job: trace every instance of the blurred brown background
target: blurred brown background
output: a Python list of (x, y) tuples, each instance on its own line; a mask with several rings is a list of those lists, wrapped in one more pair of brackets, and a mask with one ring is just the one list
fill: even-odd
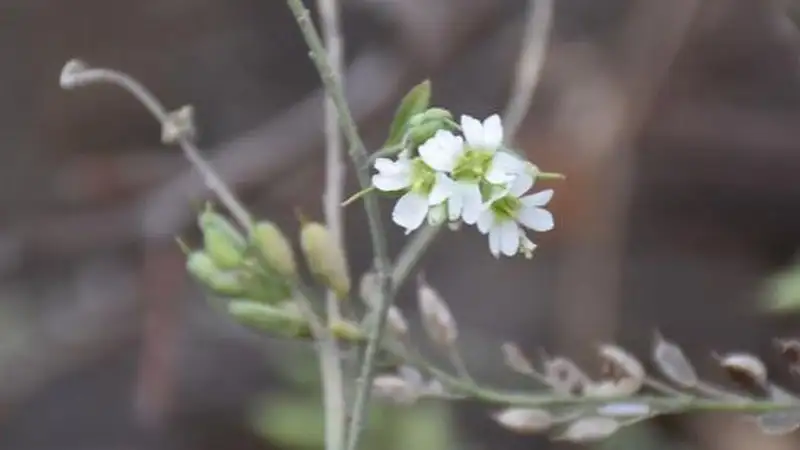
[[(64, 449), (248, 449), (271, 448), (248, 429), (243, 417), (253, 398), (273, 386), (272, 366), (279, 364), (284, 343), (268, 343), (212, 312), (185, 273), (173, 236), (195, 237), (193, 215), (208, 193), (177, 149), (160, 146), (158, 126), (132, 98), (112, 87), (95, 87), (69, 92), (58, 89), (58, 74), (64, 62), (73, 57), (128, 72), (146, 84), (169, 106), (195, 105), (202, 147), (255, 213), (293, 230), (296, 205), (321, 218), (323, 128), (320, 85), (284, 1), (91, 0), (0, 0), (0, 159), (0, 449), (29, 450)], [(557, 0), (542, 80), (516, 141), (542, 169), (566, 173), (568, 180), (555, 186), (556, 231), (537, 237), (541, 246), (534, 260), (493, 261), (484, 238), (470, 231), (444, 233), (420, 266), (453, 306), (466, 335), (467, 358), (478, 376), (497, 383), (505, 379), (496, 348), (510, 338), (532, 351), (540, 347), (569, 354), (590, 367), (593, 342), (615, 339), (645, 357), (655, 328), (684, 345), (709, 377), (714, 377), (709, 352), (739, 349), (757, 351), (773, 365), (770, 338), (796, 333), (797, 321), (759, 314), (760, 292), (765, 277), (792, 261), (800, 236), (800, 35), (793, 19), (795, 3), (787, 0)], [(526, 1), (516, 0), (343, 0), (348, 95), (368, 144), (379, 145), (400, 96), (423, 77), (433, 80), (435, 102), (452, 110), (481, 117), (503, 109), (508, 97), (525, 20)], [(793, 448), (783, 440), (766, 440), (736, 420), (704, 418), (659, 422), (654, 429), (663, 448)], [(496, 427), (476, 405), (458, 405), (459, 449), (546, 447), (544, 440), (514, 437)], [(371, 259), (361, 208), (347, 208), (349, 250), (354, 277), (363, 272)], [(398, 250), (405, 238), (391, 227), (391, 248)], [(413, 296), (403, 295), (399, 305), (412, 312)]]

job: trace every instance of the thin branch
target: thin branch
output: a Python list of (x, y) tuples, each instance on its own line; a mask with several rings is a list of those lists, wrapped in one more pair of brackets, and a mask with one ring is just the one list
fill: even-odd
[[(338, 245), (343, 246), (343, 223), (341, 203), (343, 199), (345, 166), (343, 161), (342, 138), (337, 116), (337, 108), (331, 96), (328, 92), (324, 110), (325, 116), (326, 158), (325, 172), (326, 184), (323, 200), (324, 209), (327, 225)], [(345, 435), (345, 409), (343, 372), (339, 346), (335, 338), (328, 334), (328, 338), (320, 343), (320, 358), (323, 387), (325, 418), (325, 448), (329, 450), (339, 450), (343, 448)], [(318, 0), (317, 3), (324, 33), (328, 60), (333, 76), (342, 83), (343, 65), (343, 44), (340, 30), (339, 3), (335, 0)], [(329, 325), (340, 320), (339, 300), (333, 291), (329, 290), (326, 295), (327, 318)]]
[[(66, 89), (94, 84), (112, 84), (122, 88), (130, 93), (147, 108), (154, 117), (164, 126), (170, 122), (170, 113), (156, 97), (139, 82), (126, 74), (115, 70), (102, 68), (91, 68), (79, 61), (73, 60), (67, 63), (62, 73), (61, 82), (62, 87)], [(251, 216), (223, 181), (203, 158), (200, 151), (194, 144), (189, 136), (180, 136), (177, 142), (190, 162), (202, 176), (207, 187), (214, 192), (243, 228), (250, 230), (252, 226)]]
[[(378, 204), (376, 196), (367, 196), (364, 201), (375, 260), (379, 288), (377, 322), (369, 337), (357, 386), (347, 437), (347, 449), (353, 450), (357, 448), (370, 397), (376, 357), (380, 340), (386, 329), (386, 320), (392, 301), (390, 279), (390, 261)], [(358, 133), (357, 127), (348, 107), (342, 87), (327, 59), (324, 46), (307, 10), (301, 0), (286, 0), (310, 49), (310, 55), (321, 77), (325, 89), (336, 107), (340, 124), (349, 143), (349, 152), (354, 164), (361, 189), (370, 185), (367, 150)]]
[(548, 44), (554, 9), (553, 0), (529, 0), (525, 31), (516, 68), (514, 83), (509, 101), (503, 114), (504, 122), (504, 128), (510, 140), (516, 135), (529, 110), (536, 87), (539, 81), (545, 58), (546, 49)]

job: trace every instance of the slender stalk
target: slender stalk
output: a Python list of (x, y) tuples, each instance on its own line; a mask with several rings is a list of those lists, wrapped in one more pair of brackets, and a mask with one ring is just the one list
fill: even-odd
[[(62, 86), (66, 89), (100, 83), (117, 85), (130, 93), (164, 126), (169, 120), (169, 112), (158, 99), (158, 98), (139, 82), (127, 74), (111, 69), (87, 67), (82, 63), (74, 59), (65, 66), (80, 64), (81, 68), (70, 73), (68, 77), (62, 76)], [(241, 226), (247, 230), (252, 229), (252, 218), (246, 209), (203, 157), (200, 151), (188, 136), (181, 136), (178, 140), (179, 145), (186, 157), (203, 178), (206, 185), (211, 191), (215, 193)]]
[[(324, 110), (326, 145), (326, 186), (323, 198), (325, 217), (329, 230), (339, 246), (343, 246), (344, 223), (341, 204), (343, 199), (345, 166), (343, 160), (342, 137), (338, 122), (336, 105), (328, 93)], [(320, 357), (323, 387), (325, 418), (325, 446), (327, 450), (341, 450), (345, 444), (345, 411), (343, 363), (339, 346), (336, 339), (329, 335), (327, 339), (319, 343), (322, 349)], [(340, 30), (339, 3), (335, 0), (318, 0), (317, 4), (325, 37), (328, 63), (335, 78), (341, 81), (343, 72), (343, 44)], [(329, 290), (326, 295), (327, 318), (329, 326), (341, 319), (339, 300), (333, 291)]]
[[(342, 377), (338, 347), (335, 339), (314, 312), (307, 289), (298, 283), (294, 286), (296, 294), (294, 298), (309, 324), (315, 341), (319, 343), (319, 359), (325, 385), (326, 424), (326, 448), (330, 450), (340, 450), (344, 443), (344, 406)], [(169, 126), (170, 114), (158, 99), (140, 83), (125, 73), (113, 70), (100, 68), (89, 68), (80, 62), (80, 70), (73, 70), (65, 80), (62, 76), (62, 87), (69, 88), (99, 83), (108, 83), (116, 85), (128, 91), (147, 108), (162, 126)], [(231, 212), (241, 226), (249, 231), (253, 226), (250, 214), (214, 170), (188, 136), (179, 136), (178, 143), (189, 161), (199, 172), (208, 186)], [(328, 195), (335, 211), (332, 222), (337, 222), (337, 227), (341, 231), (341, 219), (338, 213), (342, 190), (341, 183), (341, 174), (331, 177), (330, 185), (336, 184)], [(330, 157), (335, 166), (336, 157)], [(337, 198), (336, 189), (339, 193)]]
[[(374, 378), (375, 362), (380, 340), (386, 329), (386, 320), (392, 301), (390, 278), (390, 263), (377, 198), (371, 195), (365, 197), (364, 202), (375, 261), (375, 265), (379, 287), (377, 318), (376, 326), (370, 334), (364, 355), (347, 433), (347, 450), (353, 450), (357, 448), (369, 402), (372, 382)], [(359, 135), (356, 124), (349, 109), (341, 83), (328, 62), (326, 51), (319, 35), (311, 20), (309, 12), (300, 0), (286, 0), (296, 20), (310, 51), (310, 56), (320, 75), (325, 89), (336, 108), (340, 125), (349, 144), (349, 153), (355, 167), (358, 180), (362, 189), (370, 185), (368, 166), (369, 155)]]
[(529, 0), (526, 24), (516, 69), (514, 82), (509, 100), (503, 115), (505, 130), (510, 141), (515, 136), (529, 110), (536, 87), (539, 81), (545, 58), (545, 53), (552, 23), (554, 5), (552, 0)]

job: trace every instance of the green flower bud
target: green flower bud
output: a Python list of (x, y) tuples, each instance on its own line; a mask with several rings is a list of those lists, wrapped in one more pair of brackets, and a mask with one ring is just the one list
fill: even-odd
[(347, 264), (343, 249), (339, 245), (326, 227), (319, 223), (313, 222), (307, 222), (302, 225), (300, 236), (301, 246), (310, 270), (323, 284), (331, 288), (339, 298), (343, 299), (347, 297), (350, 291), (351, 285)]
[(203, 234), (205, 250), (218, 267), (224, 269), (230, 269), (239, 267), (243, 261), (246, 248), (246, 242), (242, 234), (224, 217), (214, 211), (209, 204), (204, 212), (200, 214), (198, 221), (199, 226)]
[(228, 305), (228, 312), (236, 321), (246, 326), (274, 335), (291, 338), (310, 337), (310, 326), (300, 312), (290, 303), (280, 307), (267, 305), (249, 300), (233, 300)]
[(334, 337), (343, 341), (352, 342), (359, 342), (365, 340), (365, 335), (358, 325), (344, 320), (339, 320), (330, 324), (329, 330)]
[(434, 107), (435, 108), (430, 108), (423, 113), (422, 114), (424, 121), (442, 121), (453, 118), (452, 113), (444, 108)]
[(423, 112), (415, 115), (409, 120), (408, 127), (407, 137), (410, 143), (415, 147), (421, 145), (426, 141), (434, 136), (436, 132), (443, 129), (447, 130), (451, 129), (452, 118), (452, 114), (448, 111), (442, 108), (431, 108)]
[(187, 270), (196, 278), (208, 288), (218, 294), (226, 296), (237, 296), (242, 295), (247, 292), (247, 286), (240, 273), (222, 270), (217, 266), (209, 255), (202, 251), (194, 251), (188, 256), (187, 263)]
[(267, 221), (257, 223), (251, 232), (250, 241), (260, 253), (269, 266), (277, 272), (285, 277), (294, 278), (297, 273), (297, 269), (294, 254), (291, 245), (280, 229), (274, 223)]

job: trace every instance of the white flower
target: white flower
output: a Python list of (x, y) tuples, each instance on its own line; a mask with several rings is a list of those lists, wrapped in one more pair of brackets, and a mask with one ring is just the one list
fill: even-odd
[(447, 206), (448, 218), (450, 222), (462, 221), (471, 225), (476, 223), (480, 214), (484, 200), (481, 191), (481, 181), (493, 184), (506, 184), (511, 182), (517, 174), (523, 172), (527, 166), (520, 158), (498, 149), (502, 145), (503, 131), (499, 116), (495, 115), (489, 117), (482, 123), (472, 117), (464, 115), (461, 119), (461, 125), (467, 141), (446, 130), (439, 130), (434, 136), (419, 147), (418, 152), (423, 162), (436, 171), (447, 174), (448, 178), (442, 178), (442, 189), (447, 191)]
[[(379, 172), (372, 177), (372, 185), (379, 190), (392, 192), (401, 191), (407, 191), (400, 198), (393, 209), (392, 218), (394, 222), (405, 229), (407, 234), (421, 226), (430, 210), (431, 206), (442, 204), (449, 195), (449, 187), (452, 183), (446, 175), (435, 172), (418, 159), (409, 159), (402, 156), (395, 161), (385, 158), (378, 158), (375, 162), (375, 167)], [(442, 214), (438, 208), (428, 220), (437, 220)]]
[(491, 160), (486, 168), (485, 177), (486, 181), (493, 184), (502, 184), (511, 182), (515, 174), (520, 171), (520, 166), (525, 163), (519, 158), (507, 152), (497, 151), (503, 145), (503, 127), (499, 116), (495, 114), (487, 118), (482, 123), (476, 119), (467, 115), (461, 115), (461, 125), (466, 141), (467, 147), (490, 154)]
[(531, 195), (521, 196), (533, 186), (533, 177), (527, 173), (518, 174), (507, 190), (501, 191), (493, 197), (484, 209), (477, 222), (478, 229), (481, 233), (489, 235), (490, 252), (497, 258), (501, 253), (507, 256), (513, 256), (520, 250), (527, 255), (536, 247), (528, 238), (525, 232), (520, 226), (539, 232), (544, 232), (553, 229), (554, 223), (552, 214), (543, 208), (553, 196), (553, 190), (549, 189)]

